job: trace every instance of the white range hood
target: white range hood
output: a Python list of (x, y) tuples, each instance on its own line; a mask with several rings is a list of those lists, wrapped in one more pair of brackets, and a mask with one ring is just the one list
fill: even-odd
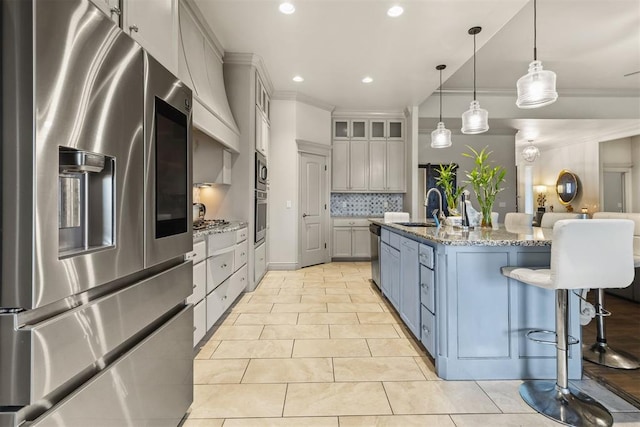
[(181, 1), (179, 8), (180, 43), (179, 50), (179, 78), (193, 90), (193, 125), (203, 132), (235, 152), (239, 152), (239, 145), (240, 133), (234, 119), (228, 103), (223, 77), (222, 48), (197, 17), (192, 8), (191, 2)]

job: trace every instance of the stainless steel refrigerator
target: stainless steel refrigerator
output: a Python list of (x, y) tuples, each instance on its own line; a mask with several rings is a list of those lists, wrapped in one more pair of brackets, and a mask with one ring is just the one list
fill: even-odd
[(192, 267), (183, 254), (192, 248), (191, 210), (191, 92), (87, 0), (1, 0), (0, 15), (2, 33), (0, 58), (2, 106), (0, 116), (1, 149), (0, 344), (0, 426), (177, 426), (192, 401), (192, 306), (184, 302), (192, 288)]

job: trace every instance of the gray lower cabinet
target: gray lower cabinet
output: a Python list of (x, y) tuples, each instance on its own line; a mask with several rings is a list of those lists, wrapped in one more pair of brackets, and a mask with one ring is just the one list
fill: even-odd
[(420, 330), (420, 298), (419, 275), (419, 265), (418, 258), (419, 250), (419, 242), (402, 237), (400, 243), (400, 287), (399, 291), (400, 301), (400, 305), (399, 312), (402, 319), (413, 334), (419, 339), (421, 335)]
[(381, 286), (383, 294), (388, 298), (396, 310), (400, 310), (400, 251), (386, 243), (382, 241), (381, 246), (380, 262), (381, 260)]
[[(390, 300), (407, 326), (420, 340), (429, 354), (435, 359), (436, 372), (440, 378), (451, 380), (554, 379), (556, 374), (555, 346), (541, 345), (526, 338), (526, 333), (531, 329), (555, 330), (555, 292), (522, 283), (502, 276), (500, 268), (507, 265), (527, 267), (548, 265), (550, 260), (550, 246), (522, 246), (516, 245), (494, 246), (443, 244), (384, 225), (381, 231), (381, 286), (383, 294)], [(571, 291), (569, 301), (569, 334), (580, 339), (579, 298)], [(582, 372), (581, 348), (578, 344), (569, 347), (569, 379), (580, 379)]]
[(421, 341), (431, 356), (436, 358), (436, 324), (435, 293), (436, 295), (434, 264), (434, 248), (420, 243), (419, 250), (420, 288), (421, 320)]

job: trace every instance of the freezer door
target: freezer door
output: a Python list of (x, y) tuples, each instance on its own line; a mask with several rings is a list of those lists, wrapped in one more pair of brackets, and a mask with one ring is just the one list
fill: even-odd
[(179, 424), (193, 400), (193, 363), (192, 354), (193, 306), (189, 305), (150, 336), (119, 359), (111, 366), (36, 420), (31, 427), (88, 426), (104, 427), (119, 426), (140, 426), (173, 427)]
[[(192, 262), (188, 261), (102, 297), (43, 321), (20, 327), (15, 331), (9, 330), (10, 324), (2, 331), (2, 316), (0, 316), (0, 333), (5, 333), (3, 337), (13, 338), (13, 346), (5, 348), (4, 338), (0, 352), (0, 361), (7, 358), (13, 362), (5, 366), (0, 363), (0, 377), (4, 379), (0, 385), (0, 401), (5, 406), (29, 406), (68, 393), (111, 361), (124, 348), (133, 346), (147, 330), (173, 310), (181, 306), (192, 291)], [(20, 323), (18, 316), (14, 324)], [(21, 356), (11, 358), (13, 354)]]

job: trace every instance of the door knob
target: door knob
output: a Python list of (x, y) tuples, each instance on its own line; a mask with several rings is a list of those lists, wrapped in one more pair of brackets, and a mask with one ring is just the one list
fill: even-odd
[(311, 216), (305, 213), (303, 213), (302, 216), (304, 218), (308, 216)]
[(129, 28), (131, 32), (136, 32), (136, 34), (139, 30), (138, 26), (134, 25), (130, 25), (132, 26), (129, 26)]

